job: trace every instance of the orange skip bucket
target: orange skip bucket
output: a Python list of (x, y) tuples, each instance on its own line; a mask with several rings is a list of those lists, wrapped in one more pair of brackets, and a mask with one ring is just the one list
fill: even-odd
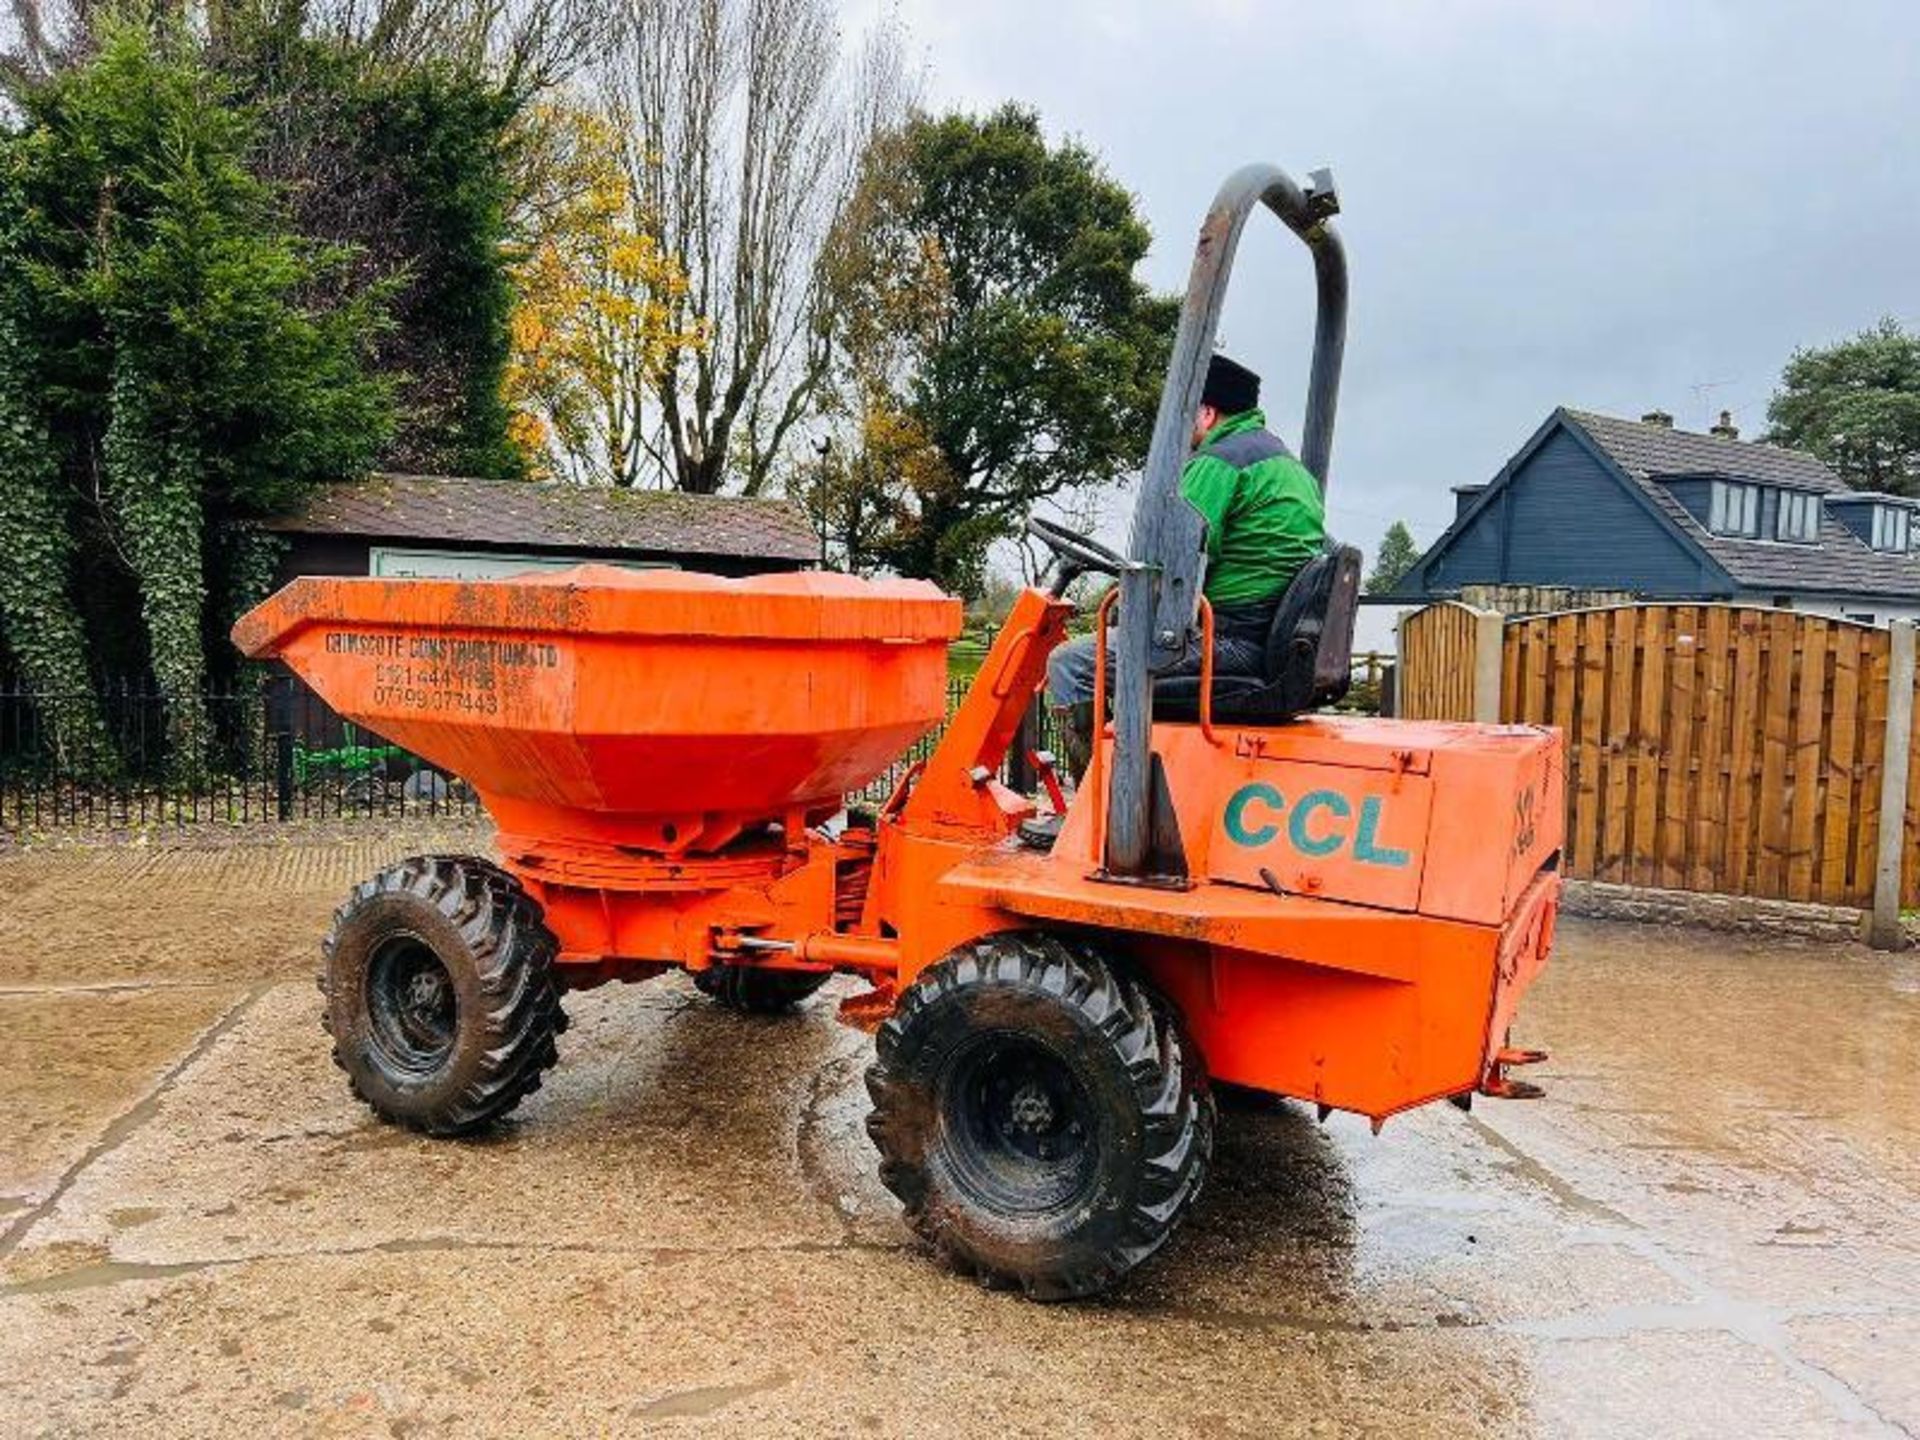
[(927, 583), (804, 572), (731, 580), (689, 573), (587, 565), (529, 578), (485, 581), (305, 577), (288, 585), (235, 624), (232, 639), (252, 659), (281, 658), (339, 713), (470, 782), (503, 828), (522, 836), (670, 854), (713, 851), (759, 821), (839, 807), (842, 795), (871, 781), (945, 715), (947, 644), (961, 629), (961, 604)]

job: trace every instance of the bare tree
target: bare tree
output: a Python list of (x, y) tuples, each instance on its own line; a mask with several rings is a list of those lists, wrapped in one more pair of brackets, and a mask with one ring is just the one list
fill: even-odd
[(7, 0), (8, 22), (0, 56), (0, 87), (13, 94), (92, 51), (100, 21), (113, 14), (143, 14), (153, 22), (180, 23), (216, 49), (237, 32), (332, 36), (353, 43), (374, 55), (408, 63), (438, 58), (491, 75), (516, 99), (526, 99), (564, 84), (592, 58), (604, 53), (608, 31), (608, 0), (149, 0), (137, 9), (114, 5), (111, 0)]
[(657, 228), (660, 244), (688, 276), (679, 329), (696, 317), (705, 322), (706, 344), (675, 350), (654, 388), (655, 415), (644, 431), (652, 459), (680, 490), (715, 494), (732, 480), (748, 495), (768, 489), (809, 415), (829, 365), (832, 333), (822, 309), (821, 254), (852, 187), (868, 139), (903, 114), (908, 97), (895, 34), (884, 28), (854, 47), (844, 44), (831, 0), (629, 0), (621, 41), (603, 79), (608, 109), (630, 134), (628, 162), (641, 207)]
[(603, 53), (609, 32), (609, 11), (605, 0), (252, 0), (256, 4), (300, 15), (310, 31), (337, 34), (393, 58), (416, 61), (438, 58), (494, 75), (510, 95), (521, 100), (562, 86)]
[(8, 0), (4, 47), (0, 45), (0, 85), (9, 100), (75, 59), (91, 43), (93, 5), (87, 0), (71, 0), (65, 4), (50, 4), (43, 0)]

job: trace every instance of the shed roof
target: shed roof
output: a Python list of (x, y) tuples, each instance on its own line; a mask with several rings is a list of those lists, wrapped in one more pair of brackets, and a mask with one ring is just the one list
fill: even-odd
[(267, 528), (283, 533), (345, 535), (369, 538), (562, 551), (620, 551), (806, 561), (817, 558), (820, 545), (800, 506), (788, 500), (694, 495), (676, 491), (642, 491), (562, 484), (377, 473), (365, 480), (322, 487), (299, 510), (267, 521)]

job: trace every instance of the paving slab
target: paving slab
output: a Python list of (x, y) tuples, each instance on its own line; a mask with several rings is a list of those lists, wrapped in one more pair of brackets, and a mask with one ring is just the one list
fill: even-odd
[[(680, 976), (570, 996), (560, 1066), (510, 1121), (476, 1142), (433, 1142), (382, 1125), (349, 1096), (320, 1031), (313, 948), (339, 891), (362, 869), (421, 847), (394, 836), (248, 855), (245, 846), (129, 857), (109, 849), (0, 857), (0, 1081), (11, 1099), (1, 1126), (0, 1432), (423, 1435), (643, 1432), (970, 1435), (1574, 1434), (1898, 1435), (1920, 1430), (1912, 1357), (1920, 1349), (1919, 962), (1845, 947), (1786, 947), (1649, 927), (1571, 921), (1516, 1038), (1554, 1049), (1544, 1102), (1425, 1108), (1372, 1136), (1362, 1122), (1239, 1097), (1226, 1109), (1211, 1188), (1167, 1253), (1103, 1302), (1039, 1307), (943, 1274), (911, 1240), (873, 1173), (861, 1079), (871, 1042), (834, 1022), (832, 987), (795, 1017), (759, 1021), (713, 1008)], [(163, 898), (176, 918), (164, 936), (138, 923)], [(31, 930), (61, 963), (13, 948)], [(88, 961), (90, 936), (119, 949)]]
[(64, 1178), (98, 1144), (109, 1143), (114, 1127), (138, 1124), (142, 1104), (206, 1032), (238, 1002), (242, 992), (226, 985), (149, 988), (69, 993), (0, 994), (0, 1115), (0, 1234), (17, 1214), (47, 1199)]

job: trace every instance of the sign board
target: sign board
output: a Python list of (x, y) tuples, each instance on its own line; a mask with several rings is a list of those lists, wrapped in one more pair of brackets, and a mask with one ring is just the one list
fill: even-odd
[(1419, 901), (1432, 797), (1432, 783), (1422, 775), (1285, 760), (1255, 759), (1221, 791), (1224, 800), (1209, 848), (1209, 871), (1214, 879), (1399, 910), (1415, 910)]

